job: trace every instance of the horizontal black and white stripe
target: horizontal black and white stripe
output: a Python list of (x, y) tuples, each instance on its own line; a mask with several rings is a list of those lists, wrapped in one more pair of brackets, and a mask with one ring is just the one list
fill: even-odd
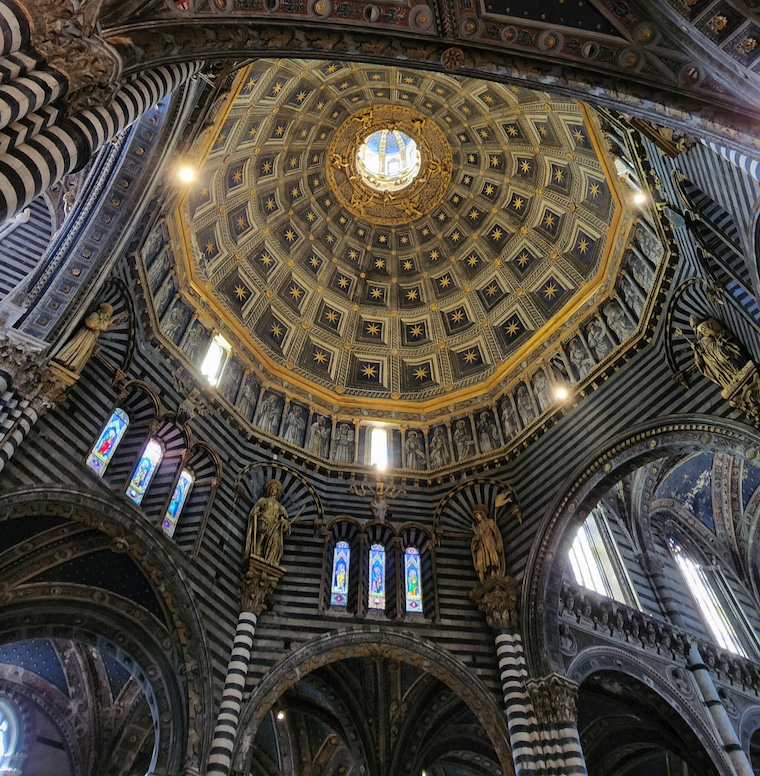
[(31, 139), (35, 135), (47, 128), (52, 126), (62, 118), (63, 112), (61, 108), (51, 105), (46, 105), (39, 110), (27, 115), (0, 131), (0, 154), (4, 154), (12, 149), (17, 147)]
[(0, 0), (0, 56), (6, 56), (20, 50), (29, 41), (30, 35), (29, 23), (23, 8), (15, 3), (8, 0)]
[(0, 371), (0, 472), (4, 469), (37, 420), (37, 413), (22, 400), (12, 388), (11, 381)]
[(38, 69), (43, 61), (37, 56), (30, 53), (18, 51), (0, 58), (0, 83), (5, 83)]
[(44, 69), (21, 76), (3, 84), (0, 90), (0, 129), (4, 128), (21, 118), (59, 99), (66, 92), (67, 84), (65, 76), (61, 73), (48, 69)]
[(756, 180), (760, 182), (760, 162), (741, 153), (733, 149), (729, 149), (714, 142), (700, 139), (703, 144)]
[(232, 755), (236, 740), (246, 681), (249, 668), (257, 618), (255, 614), (244, 611), (240, 613), (225, 681), (219, 713), (211, 745), (207, 774), (229, 774), (232, 760)]
[(42, 131), (0, 157), (0, 224), (17, 212), (67, 174), (81, 167), (95, 151), (134, 122), (141, 115), (201, 68), (201, 63), (184, 63), (159, 68), (142, 74), (123, 86), (117, 93), (110, 106), (87, 110)]

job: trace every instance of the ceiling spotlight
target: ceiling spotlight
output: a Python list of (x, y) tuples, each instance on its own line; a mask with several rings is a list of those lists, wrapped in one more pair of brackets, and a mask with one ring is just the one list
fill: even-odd
[(568, 398), (568, 390), (563, 386), (557, 386), (554, 391), (555, 398), (562, 401)]
[(283, 721), (285, 718), (285, 712), (281, 710), (279, 712), (278, 710), (276, 717), (278, 721)]
[(646, 195), (642, 192), (637, 192), (633, 197), (633, 202), (637, 205), (643, 205), (646, 201)]
[(187, 166), (182, 166), (178, 172), (178, 177), (181, 182), (186, 183), (191, 183), (196, 179), (196, 173), (193, 167)]

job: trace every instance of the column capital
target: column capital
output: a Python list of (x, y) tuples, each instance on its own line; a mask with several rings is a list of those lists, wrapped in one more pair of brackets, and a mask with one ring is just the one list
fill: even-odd
[(578, 684), (556, 673), (544, 677), (526, 680), (526, 687), (533, 703), (539, 725), (559, 725), (568, 723), (577, 724), (577, 704)]
[(636, 558), (645, 574), (650, 577), (662, 573), (664, 566), (664, 560), (659, 556), (650, 551), (645, 550), (640, 554), (636, 556)]
[(486, 616), (489, 626), (495, 630), (519, 627), (519, 619), (517, 606), (520, 586), (515, 578), (505, 575), (494, 575), (470, 591), (469, 597)]
[(10, 376), (13, 388), (22, 400), (27, 401), (31, 407), (39, 416), (64, 399), (67, 389), (73, 384), (68, 375), (60, 374), (48, 364), (46, 357), (36, 348), (22, 340), (0, 335), (0, 370)]
[(241, 610), (252, 613), (258, 617), (267, 607), (267, 602), (273, 593), (278, 582), (285, 572), (284, 568), (268, 564), (256, 557), (248, 557), (245, 562), (244, 570), (241, 585)]

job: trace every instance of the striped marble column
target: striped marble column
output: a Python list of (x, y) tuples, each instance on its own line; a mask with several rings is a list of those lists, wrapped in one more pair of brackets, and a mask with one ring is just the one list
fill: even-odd
[(7, 57), (21, 50), (24, 45), (28, 43), (30, 36), (30, 31), (28, 19), (20, 5), (6, 0), (0, 0), (0, 57)]
[(254, 557), (248, 557), (242, 583), (241, 610), (238, 620), (230, 658), (227, 669), (220, 707), (212, 740), (206, 776), (227, 776), (230, 772), (232, 757), (237, 738), (246, 680), (249, 669), (254, 635), (258, 617), (266, 607), (266, 602), (273, 592), (284, 571), (281, 567), (272, 566)]
[(710, 141), (700, 138), (701, 143), (732, 164), (750, 176), (755, 180), (760, 182), (760, 162), (756, 159), (749, 157), (745, 154)]
[(112, 138), (128, 127), (144, 113), (187, 79), (200, 70), (202, 63), (182, 63), (158, 68), (141, 74), (122, 86), (107, 107), (85, 110), (45, 128), (0, 156), (0, 224), (20, 210), (67, 174), (81, 168), (93, 154)]

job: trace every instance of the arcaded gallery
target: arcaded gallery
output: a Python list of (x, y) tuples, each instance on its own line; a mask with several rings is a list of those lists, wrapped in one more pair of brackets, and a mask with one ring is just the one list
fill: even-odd
[(0, 776), (754, 776), (760, 768), (760, 8), (750, 0), (0, 0)]

